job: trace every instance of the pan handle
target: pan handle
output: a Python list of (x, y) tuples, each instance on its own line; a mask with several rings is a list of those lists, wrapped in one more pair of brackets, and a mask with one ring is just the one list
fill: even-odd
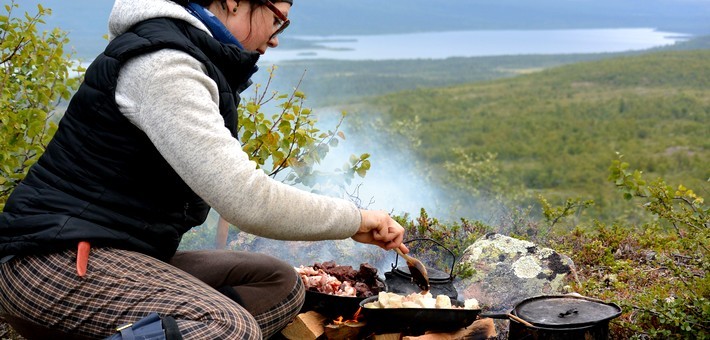
[(499, 313), (491, 312), (484, 312), (478, 315), (482, 318), (487, 318), (502, 319), (513, 320), (522, 324), (528, 327), (535, 328), (537, 327), (534, 325), (509, 312), (497, 312)]
[(508, 314), (511, 314), (507, 312), (482, 312), (478, 315), (482, 318), (486, 318), (503, 319), (508, 319)]

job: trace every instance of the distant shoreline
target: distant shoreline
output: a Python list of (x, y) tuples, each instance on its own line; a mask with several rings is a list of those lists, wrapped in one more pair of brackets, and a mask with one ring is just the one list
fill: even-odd
[[(436, 32), (357, 36), (295, 36), (284, 40), (284, 47), (269, 50), (260, 60), (259, 65), (266, 66), (287, 61), (311, 61), (324, 60), (361, 61), (431, 59), (439, 60), (456, 57), (461, 58), (538, 55), (561, 55), (630, 52), (670, 46), (694, 38), (690, 34), (658, 31), (652, 28), (620, 28), (614, 29), (564, 30), (491, 30)], [(430, 50), (421, 48), (415, 44), (424, 38), (436, 39), (444, 46), (450, 41), (469, 37), (470, 44)], [(105, 46), (100, 46), (91, 57), (86, 57), (87, 53), (79, 54), (77, 49), (74, 59), (86, 68)], [(379, 53), (378, 49), (383, 48), (382, 44), (392, 40), (388, 53)], [(295, 40), (295, 48), (285, 47)], [(565, 43), (566, 39), (575, 41)], [(609, 42), (604, 39), (615, 40)]]
[(294, 60), (314, 59), (345, 60), (394, 60), (417, 59), (444, 59), (454, 57), (470, 57), (520, 55), (541, 55), (605, 53), (636, 51), (671, 45), (693, 37), (689, 34), (659, 31), (653, 28), (609, 28), (605, 29), (521, 30), (478, 30), (369, 35), (327, 36), (294, 36), (284, 40), (282, 45), (287, 46), (292, 41), (297, 48), (279, 48), (268, 51), (262, 58), (263, 62), (270, 63)]

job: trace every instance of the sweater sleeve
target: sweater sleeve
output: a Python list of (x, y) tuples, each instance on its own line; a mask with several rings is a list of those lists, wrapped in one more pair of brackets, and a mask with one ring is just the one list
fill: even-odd
[(116, 92), (116, 99), (122, 113), (147, 135), (161, 154), (191, 189), (202, 198), (225, 219), (246, 232), (269, 238), (284, 240), (312, 240), (343, 239), (356, 234), (360, 224), (360, 212), (353, 202), (315, 194), (286, 185), (269, 177), (250, 160), (237, 140), (232, 137), (219, 113), (217, 85), (206, 73), (201, 63), (184, 52), (173, 50), (162, 50), (132, 59), (120, 71)]

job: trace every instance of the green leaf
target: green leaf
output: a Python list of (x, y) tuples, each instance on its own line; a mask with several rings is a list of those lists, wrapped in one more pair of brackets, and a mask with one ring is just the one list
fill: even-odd
[(268, 126), (265, 124), (259, 124), (257, 127), (257, 132), (260, 134), (264, 135), (268, 133), (269, 131), (269, 126)]
[(247, 104), (246, 108), (249, 113), (254, 114), (258, 112), (259, 106), (251, 102)]

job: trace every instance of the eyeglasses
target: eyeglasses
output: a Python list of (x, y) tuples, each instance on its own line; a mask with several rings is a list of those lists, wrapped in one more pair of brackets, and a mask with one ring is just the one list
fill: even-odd
[(272, 39), (284, 31), (290, 24), (290, 20), (269, 0), (265, 0), (264, 3), (267, 8), (272, 11), (274, 15), (278, 18), (279, 22), (274, 25), (279, 25), (275, 32), (271, 35), (270, 39)]

